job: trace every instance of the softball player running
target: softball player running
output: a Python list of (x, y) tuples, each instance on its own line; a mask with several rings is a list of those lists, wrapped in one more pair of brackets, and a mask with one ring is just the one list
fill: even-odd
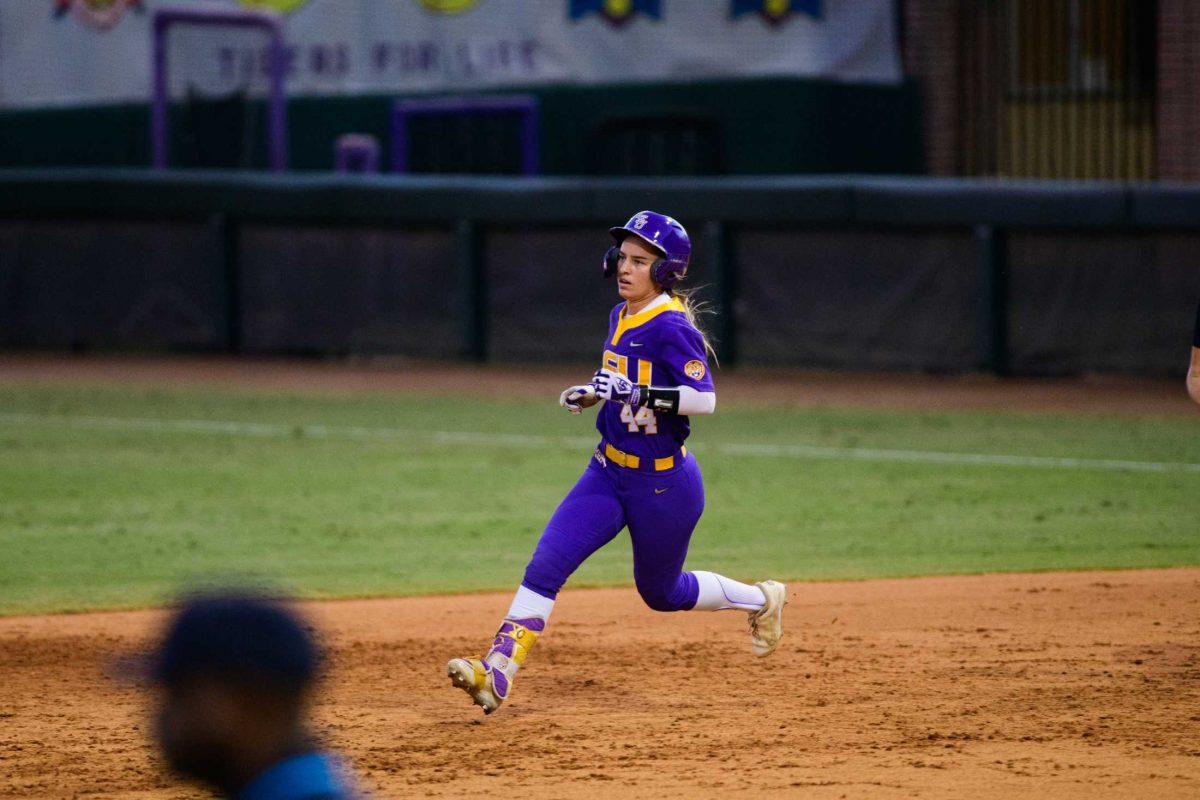
[(612, 310), (600, 368), (589, 383), (568, 388), (560, 395), (560, 404), (575, 415), (603, 400), (596, 423), (601, 439), (586, 469), (548, 522), (509, 609), (489, 650), (480, 657), (450, 659), (447, 674), (489, 714), (509, 697), (515, 675), (546, 626), (557, 595), (570, 575), (592, 554), (628, 526), (633, 548), (633, 573), (638, 592), (650, 608), (659, 611), (738, 609), (749, 614), (752, 650), (760, 657), (772, 653), (781, 639), (786, 587), (771, 579), (750, 586), (711, 572), (682, 570), (689, 542), (705, 504), (700, 466), (684, 445), (690, 431), (688, 415), (713, 413), (717, 401), (706, 355), (712, 351), (696, 324), (687, 296), (673, 289), (685, 275), (692, 249), (687, 233), (675, 219), (644, 210), (610, 231), (616, 242), (603, 257), (604, 276), (616, 276), (622, 302)]

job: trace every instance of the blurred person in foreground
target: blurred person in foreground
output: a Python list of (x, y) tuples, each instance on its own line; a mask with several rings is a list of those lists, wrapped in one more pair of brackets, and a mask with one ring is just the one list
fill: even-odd
[(154, 729), (156, 741), (169, 767), (177, 773), (213, 788), (220, 796), (240, 800), (349, 800), (356, 795), (334, 758), (317, 747), (306, 726), (309, 704), (320, 666), (319, 648), (302, 622), (280, 602), (244, 592), (195, 596), (183, 602), (145, 666), (157, 691)]
[(1187, 386), (1189, 395), (1196, 403), (1200, 405), (1200, 305), (1198, 305), (1196, 322), (1189, 370), (1187, 377)]

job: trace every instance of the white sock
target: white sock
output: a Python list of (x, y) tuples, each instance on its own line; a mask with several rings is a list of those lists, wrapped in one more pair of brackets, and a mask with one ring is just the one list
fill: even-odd
[(523, 619), (531, 617), (539, 617), (547, 622), (554, 604), (555, 600), (543, 596), (521, 585), (516, 592), (506, 617), (510, 619)]
[(699, 595), (693, 610), (721, 610), (734, 609), (746, 611), (756, 611), (765, 605), (766, 599), (761, 589), (756, 586), (745, 584), (711, 572), (702, 571), (691, 572), (697, 579), (699, 587)]

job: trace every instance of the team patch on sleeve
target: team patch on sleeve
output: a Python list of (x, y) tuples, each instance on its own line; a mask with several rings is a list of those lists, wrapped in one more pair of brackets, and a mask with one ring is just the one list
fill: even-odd
[(704, 376), (706, 371), (704, 363), (699, 360), (689, 360), (684, 366), (684, 373), (691, 379), (697, 381), (701, 380)]

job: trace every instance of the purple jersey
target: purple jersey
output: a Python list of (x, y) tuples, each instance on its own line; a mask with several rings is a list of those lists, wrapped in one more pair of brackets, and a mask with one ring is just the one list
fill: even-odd
[[(702, 336), (688, 320), (683, 306), (677, 298), (630, 316), (626, 315), (624, 301), (610, 312), (610, 323), (601, 366), (625, 375), (637, 384), (665, 387), (688, 386), (700, 392), (714, 392)], [(606, 401), (600, 406), (596, 426), (605, 441), (618, 449), (643, 459), (658, 459), (675, 454), (689, 435), (690, 425), (687, 416), (659, 412)]]

